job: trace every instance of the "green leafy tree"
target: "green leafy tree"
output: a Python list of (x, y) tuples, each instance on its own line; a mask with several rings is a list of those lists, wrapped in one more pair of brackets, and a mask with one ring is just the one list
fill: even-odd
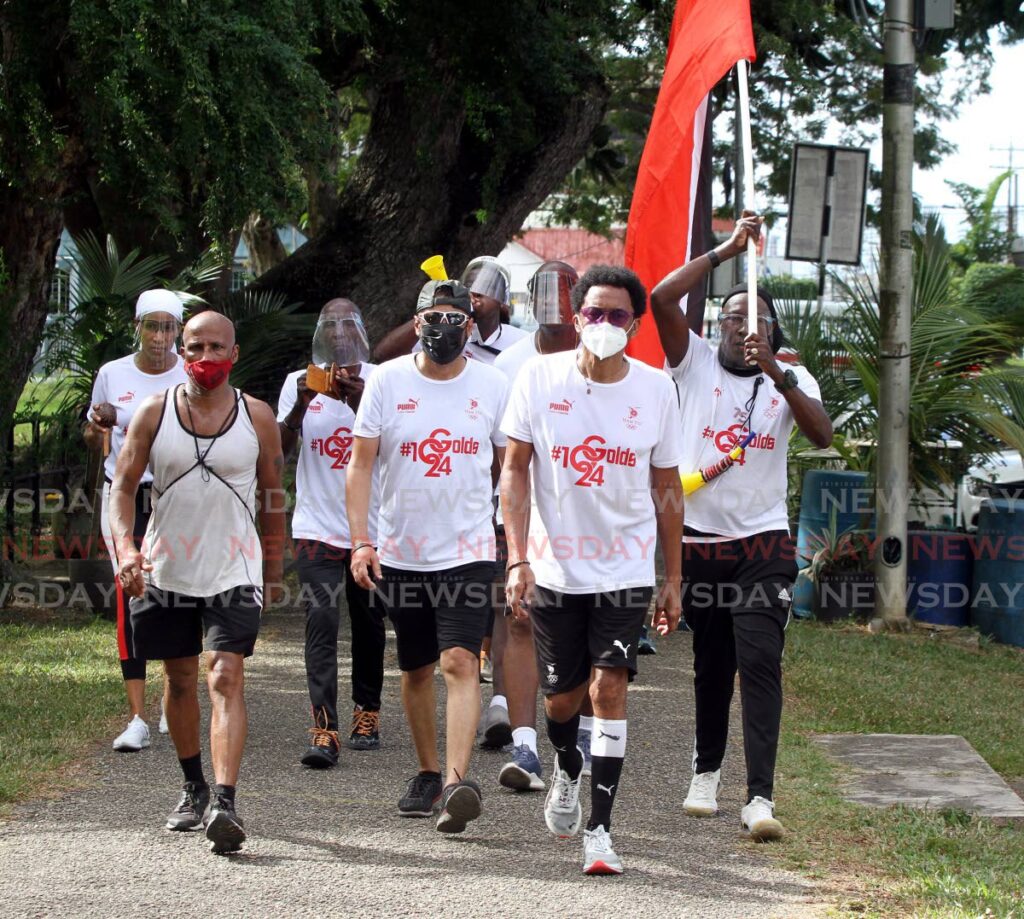
[(1013, 175), (1012, 171), (1006, 171), (997, 177), (984, 189), (975, 187), (967, 183), (946, 182), (961, 201), (966, 214), (968, 228), (964, 238), (951, 246), (950, 255), (956, 265), (964, 272), (977, 263), (1001, 263), (1007, 260), (1010, 252), (1011, 236), (1001, 220), (996, 207), (998, 193), (1005, 182)]

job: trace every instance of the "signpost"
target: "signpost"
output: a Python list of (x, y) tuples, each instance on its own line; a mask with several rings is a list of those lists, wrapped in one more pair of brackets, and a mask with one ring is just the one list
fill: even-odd
[(817, 262), (819, 266), (819, 309), (823, 302), (827, 264), (859, 265), (861, 260), (867, 187), (868, 149), (806, 143), (796, 143), (793, 151), (786, 246), (787, 260)]

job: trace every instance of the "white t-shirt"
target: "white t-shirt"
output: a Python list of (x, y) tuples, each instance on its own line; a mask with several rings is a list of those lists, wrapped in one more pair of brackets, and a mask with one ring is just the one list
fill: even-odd
[(628, 373), (622, 380), (612, 384), (587, 383), (577, 366), (577, 351), (537, 357), (522, 368), (513, 387), (501, 429), (510, 437), (533, 444), (532, 485), (535, 512), (531, 512), (527, 553), (538, 585), (563, 593), (580, 594), (647, 586), (655, 584), (656, 515), (651, 489), (651, 467), (670, 468), (678, 465), (682, 452), (677, 396), (668, 374), (630, 359)]
[(523, 366), (533, 358), (541, 354), (536, 347), (536, 339), (534, 333), (526, 333), (526, 335), (504, 350), (495, 358), (493, 366), (502, 371), (511, 382), (515, 380)]
[[(729, 538), (741, 538), (768, 531), (788, 529), (787, 496), (787, 454), (789, 437), (795, 422), (789, 403), (765, 374), (758, 391), (748, 427), (743, 426), (748, 413), (745, 407), (753, 392), (757, 376), (739, 376), (726, 371), (719, 362), (717, 347), (691, 331), (686, 357), (670, 371), (678, 386), (682, 411), (684, 454), (680, 472), (694, 472), (720, 461), (744, 434), (751, 430), (758, 435), (747, 447), (741, 461), (686, 498), (685, 523), (696, 530)], [(821, 400), (819, 385), (804, 367), (793, 365), (801, 389), (809, 398)]]
[(495, 537), (492, 521), (492, 444), (501, 448), (507, 442), (499, 427), (507, 399), (508, 382), (502, 373), (478, 361), (468, 360), (458, 376), (450, 380), (431, 380), (417, 369), (415, 355), (407, 355), (381, 364), (366, 385), (357, 416), (354, 433), (358, 437), (380, 438), (379, 457), (381, 500), (378, 522), (378, 549), (381, 563), (404, 570), (440, 571), (478, 561), (495, 559)]
[[(493, 365), (500, 354), (528, 336), (532, 339), (532, 334), (509, 324), (500, 323), (494, 333), (485, 340), (481, 339), (478, 329), (474, 328), (464, 348), (463, 355), (468, 358), (476, 359), (485, 364)], [(412, 353), (419, 353), (422, 349), (421, 343), (417, 340), (412, 349)]]
[[(291, 522), (293, 539), (315, 540), (339, 548), (352, 548), (346, 509), (345, 493), (347, 468), (352, 454), (353, 430), (355, 414), (346, 402), (318, 394), (310, 403), (304, 416), (299, 434), (299, 456), (296, 472), (296, 503)], [(296, 403), (296, 379), (306, 371), (300, 369), (287, 376), (278, 401), (278, 421), (283, 422)], [(379, 498), (379, 474), (376, 466), (374, 470), (368, 522), (370, 540), (376, 539)], [(359, 375), (366, 382), (376, 369), (374, 365), (361, 363)]]
[[(115, 407), (117, 421), (111, 432), (110, 451), (105, 462), (104, 472), (107, 479), (113, 479), (117, 458), (123, 445), (131, 418), (145, 399), (152, 395), (163, 393), (167, 389), (188, 380), (181, 355), (175, 355), (175, 362), (169, 370), (158, 374), (145, 373), (136, 366), (134, 353), (124, 357), (104, 364), (98, 372), (92, 391), (92, 403), (110, 403)], [(148, 483), (154, 478), (148, 467), (141, 478), (141, 483)]]

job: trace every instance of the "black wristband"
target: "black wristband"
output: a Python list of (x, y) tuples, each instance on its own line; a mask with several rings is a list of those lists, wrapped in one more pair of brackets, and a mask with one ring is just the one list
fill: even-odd
[(507, 566), (506, 573), (517, 567), (526, 565), (530, 565), (530, 561), (525, 559)]
[(286, 428), (294, 433), (298, 433), (301, 432), (301, 421), (298, 427), (294, 427), (288, 423), (287, 418), (282, 422)]
[(355, 552), (367, 547), (376, 550), (372, 543), (368, 542), (361, 542), (356, 545), (350, 550), (353, 555)]
[(716, 251), (712, 249), (707, 252), (706, 256), (711, 263), (713, 268), (718, 268), (721, 264), (721, 260)]

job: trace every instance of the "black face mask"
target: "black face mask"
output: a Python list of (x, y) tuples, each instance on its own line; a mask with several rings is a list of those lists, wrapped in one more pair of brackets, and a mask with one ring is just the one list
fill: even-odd
[(464, 350), (466, 338), (465, 328), (445, 324), (440, 325), (424, 325), (421, 330), (420, 341), (423, 350), (431, 360), (440, 365), (445, 365), (449, 364), (458, 358)]

